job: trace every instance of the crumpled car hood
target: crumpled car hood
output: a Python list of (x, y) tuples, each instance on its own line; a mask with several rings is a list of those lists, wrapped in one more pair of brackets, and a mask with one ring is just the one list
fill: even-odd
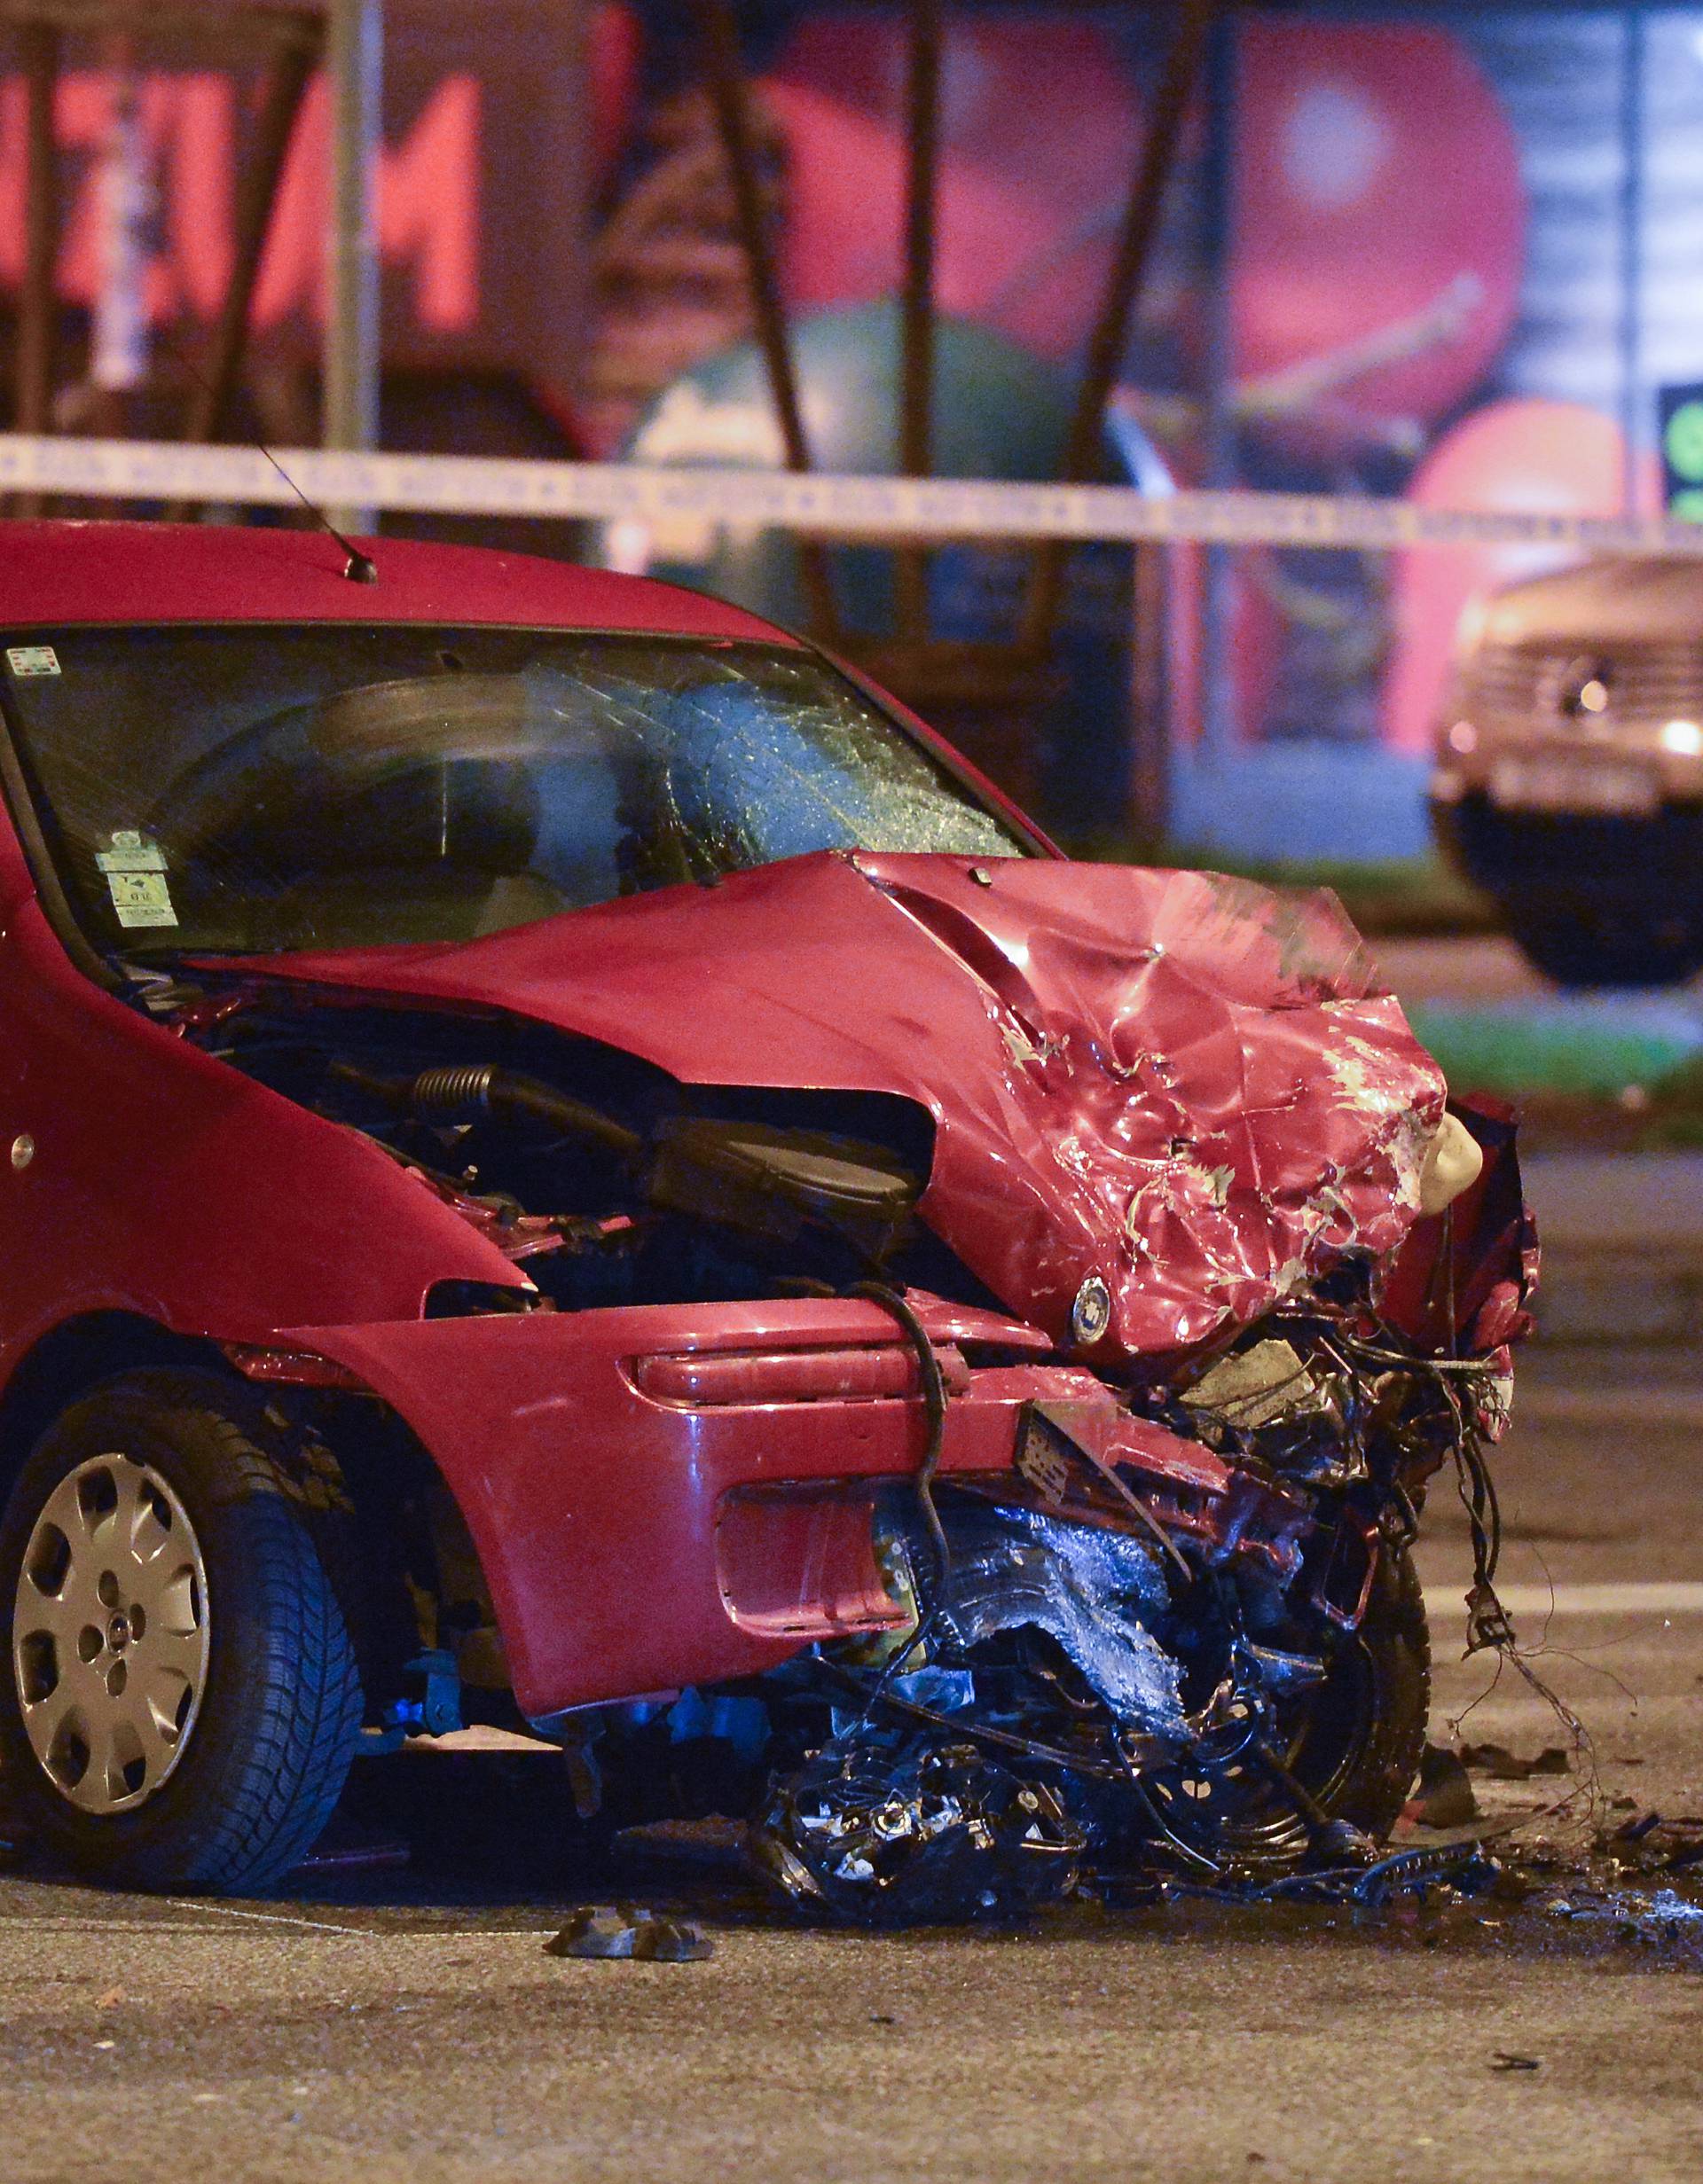
[(886, 1092), (920, 1101), (936, 1118), (936, 1154), (922, 1216), (1005, 1305), (1068, 1342), (1072, 1299), (1090, 1273), (1110, 1285), (1113, 1320), (1095, 1357), (1174, 1355), (1259, 1317), (1351, 1251), (1390, 1255), (1418, 1217), (1421, 1162), (1444, 1111), (1445, 1085), (1331, 897), (1291, 898), (1217, 875), (1022, 859), (822, 852), (705, 886), (629, 898), (460, 945), (280, 957), (253, 967), (287, 979), (506, 1010), (632, 1053), (688, 1084)]

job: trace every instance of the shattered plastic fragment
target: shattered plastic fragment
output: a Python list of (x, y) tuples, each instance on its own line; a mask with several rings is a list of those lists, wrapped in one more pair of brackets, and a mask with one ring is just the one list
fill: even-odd
[(1650, 1894), (1617, 1889), (1599, 1894), (1576, 1893), (1573, 1898), (1558, 1898), (1542, 1907), (1552, 1915), (1586, 1922), (1613, 1921), (1628, 1930), (1629, 1938), (1652, 1938), (1660, 1934), (1685, 1933), (1689, 1937), (1703, 1937), (1703, 1905), (1682, 1895), (1671, 1887), (1660, 1887)]
[(1002, 1507), (966, 1514), (954, 1530), (952, 1585), (940, 1610), (943, 1625), (965, 1649), (1002, 1631), (1029, 1625), (1054, 1638), (1122, 1724), (1150, 1734), (1181, 1738), (1187, 1732), (1176, 1662), (1139, 1618), (1166, 1603), (1165, 1584), (1154, 1549), (1126, 1535), (1059, 1522), (1028, 1509)]
[(545, 1944), (545, 1953), (556, 1957), (684, 1962), (704, 1961), (714, 1954), (714, 1945), (691, 1924), (630, 1905), (587, 1906), (574, 1913), (558, 1934)]
[(1498, 1862), (1486, 1854), (1479, 1842), (1469, 1840), (1435, 1847), (1403, 1850), (1380, 1858), (1369, 1866), (1358, 1864), (1301, 1870), (1244, 1890), (1245, 1899), (1253, 1903), (1276, 1900), (1341, 1903), (1380, 1910), (1397, 1897), (1411, 1893), (1422, 1897), (1439, 1887), (1461, 1897), (1502, 1892), (1508, 1877)]
[(1459, 1117), (1447, 1113), (1442, 1118), (1424, 1160), (1419, 1178), (1419, 1209), (1423, 1216), (1431, 1217), (1441, 1213), (1477, 1181), (1484, 1167), (1484, 1153)]
[(1406, 1807), (1407, 1817), (1422, 1826), (1434, 1829), (1464, 1826), (1480, 1815), (1470, 1777), (1461, 1757), (1450, 1750), (1427, 1744), (1422, 1758), (1417, 1794)]

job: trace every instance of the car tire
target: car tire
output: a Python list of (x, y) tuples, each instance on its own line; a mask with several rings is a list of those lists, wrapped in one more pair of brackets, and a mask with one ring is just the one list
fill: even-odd
[(1365, 1733), (1340, 1781), (1324, 1789), (1321, 1802), (1331, 1817), (1347, 1820), (1377, 1841), (1386, 1837), (1401, 1813), (1420, 1769), (1429, 1724), (1431, 1689), (1431, 1644), (1424, 1593), (1409, 1551), (1404, 1548), (1383, 1553), (1362, 1622), (1353, 1641), (1361, 1647), (1369, 1686)]
[[(1409, 1553), (1402, 1548), (1381, 1555), (1363, 1618), (1354, 1632), (1319, 1632), (1332, 1645), (1330, 1673), (1322, 1686), (1286, 1709), (1275, 1741), (1290, 1769), (1327, 1820), (1346, 1823), (1377, 1843), (1385, 1840), (1402, 1810), (1420, 1766), (1430, 1713), (1431, 1655), (1424, 1595)], [(1193, 1769), (1149, 1779), (1156, 1812), (1183, 1843), (1245, 1872), (1282, 1873), (1305, 1859), (1311, 1849), (1308, 1829), (1286, 1797), (1255, 1770), (1241, 1764), (1215, 1777)]]
[(1518, 946), (1533, 967), (1561, 986), (1652, 988), (1683, 982), (1703, 968), (1703, 924), (1643, 910), (1504, 905), (1504, 920)]
[(105, 1383), (63, 1412), (23, 1464), (0, 1524), (0, 1768), (24, 1820), (43, 1849), (90, 1880), (144, 1890), (235, 1893), (263, 1890), (307, 1852), (338, 1801), (362, 1726), (362, 1695), (350, 1632), (320, 1547), (335, 1516), (270, 1413), (211, 1374), (144, 1369)]

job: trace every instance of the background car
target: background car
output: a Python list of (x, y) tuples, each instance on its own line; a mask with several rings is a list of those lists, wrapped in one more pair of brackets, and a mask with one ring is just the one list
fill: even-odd
[(1691, 976), (1703, 964), (1703, 560), (1612, 559), (1509, 586), (1474, 602), (1463, 619), (1456, 669), (1440, 727), (1431, 803), (1440, 842), (1465, 873), (1494, 899), (1517, 943), (1537, 967), (1563, 983), (1659, 984)]

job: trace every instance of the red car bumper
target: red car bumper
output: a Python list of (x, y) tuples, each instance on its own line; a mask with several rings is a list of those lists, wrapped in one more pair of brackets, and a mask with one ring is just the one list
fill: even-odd
[[(466, 1517), (490, 1585), (520, 1704), (531, 1716), (765, 1671), (812, 1640), (897, 1621), (871, 1552), (871, 1483), (913, 1476), (927, 1438), (915, 1359), (879, 1306), (820, 1299), (299, 1329), (285, 1339), (344, 1367), (402, 1416), (439, 1465)], [(1045, 1402), (1082, 1443), (1169, 1475), (1184, 1495), (1220, 1492), (1228, 1476), (1208, 1452), (1133, 1417), (1091, 1373), (1020, 1355), (1046, 1348), (1034, 1330), (991, 1316), (938, 1305), (925, 1317), (951, 1387), (940, 1466), (942, 1475), (1011, 1472), (1024, 1405)], [(993, 1350), (1006, 1361), (971, 1366), (971, 1358)]]

